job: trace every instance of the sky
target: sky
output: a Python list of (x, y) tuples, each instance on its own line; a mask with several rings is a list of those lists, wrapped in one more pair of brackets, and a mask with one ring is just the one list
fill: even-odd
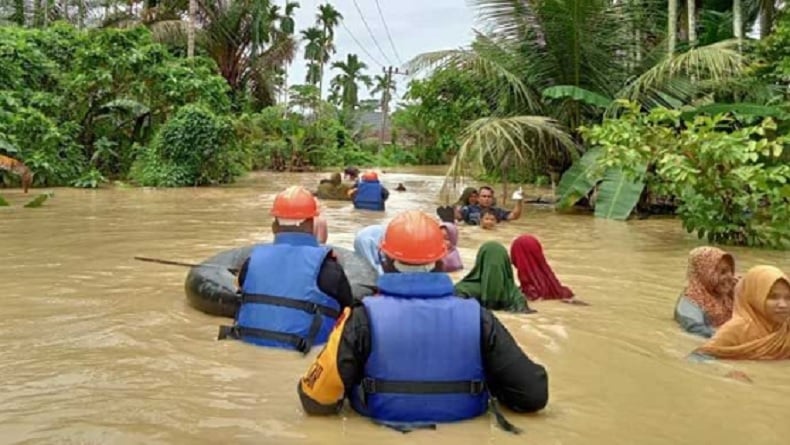
[[(357, 54), (360, 59), (368, 65), (368, 75), (382, 74), (382, 65), (397, 67), (421, 53), (446, 49), (455, 49), (467, 45), (473, 39), (474, 11), (466, 5), (466, 0), (377, 0), (400, 59), (396, 57), (379, 14), (375, 0), (355, 0), (362, 14), (355, 7), (354, 0), (298, 0), (301, 6), (295, 13), (297, 31), (314, 25), (319, 4), (329, 2), (344, 16), (343, 23), (335, 30), (335, 44), (337, 51), (331, 61), (344, 60), (349, 53)], [(304, 83), (306, 70), (302, 45), (294, 62), (288, 70), (288, 85)], [(398, 99), (405, 92), (409, 77), (393, 75), (398, 85)], [(337, 73), (327, 68), (325, 72), (324, 97), (328, 94), (328, 81)], [(377, 48), (363, 21), (363, 15), (384, 55)], [(361, 99), (370, 98), (369, 94), (365, 91), (360, 95)], [(354, 42), (352, 35), (359, 43)]]

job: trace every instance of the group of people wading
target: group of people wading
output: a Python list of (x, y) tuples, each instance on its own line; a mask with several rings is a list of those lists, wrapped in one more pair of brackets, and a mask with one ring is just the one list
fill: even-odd
[[(480, 245), (473, 268), (455, 285), (448, 273), (464, 269), (458, 250), (458, 221), (482, 225), (487, 214), (496, 222), (517, 219), (521, 213), (520, 190), (514, 196), (518, 203), (512, 211), (496, 208), (493, 191), (488, 187), (466, 192), (452, 212), (452, 221), (441, 221), (416, 209), (399, 213), (388, 224), (365, 227), (355, 236), (354, 250), (374, 267), (379, 277), (371, 296), (355, 301), (345, 272), (326, 242), (326, 221), (319, 217), (319, 204), (313, 193), (295, 185), (276, 195), (272, 209), (274, 242), (256, 246), (239, 271), (238, 284), (243, 298), (233, 326), (221, 328), (220, 338), (231, 337), (258, 345), (309, 352), (314, 345), (326, 345), (298, 382), (298, 393), (305, 412), (318, 415), (337, 414), (347, 398), (355, 411), (381, 424), (403, 431), (481, 416), (491, 408), (500, 426), (511, 432), (519, 432), (497, 409), (498, 401), (515, 412), (536, 412), (548, 403), (548, 378), (545, 368), (530, 359), (491, 310), (530, 312), (528, 301), (548, 298), (581, 305), (570, 288), (561, 284), (547, 262), (538, 239), (531, 235), (519, 236), (508, 249), (496, 241)], [(737, 359), (790, 359), (790, 279), (776, 267), (758, 265), (737, 279), (733, 256), (713, 247), (693, 249), (689, 261), (689, 283), (676, 305), (675, 319), (688, 331), (711, 339), (695, 351), (695, 356)], [(382, 210), (388, 193), (375, 176), (365, 173), (348, 193), (359, 198), (359, 209)]]

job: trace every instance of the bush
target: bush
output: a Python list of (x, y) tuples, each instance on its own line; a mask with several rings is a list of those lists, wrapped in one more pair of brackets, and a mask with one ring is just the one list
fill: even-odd
[(239, 148), (230, 119), (212, 113), (202, 106), (188, 105), (179, 110), (159, 131), (148, 150), (141, 159), (141, 164), (134, 169), (134, 179), (144, 185), (174, 186), (183, 185), (200, 185), (230, 182), (244, 172), (246, 157), (244, 151)]
[(781, 160), (787, 139), (773, 136), (777, 124), (770, 117), (755, 125), (742, 126), (725, 115), (710, 117), (697, 116), (693, 121), (683, 121), (679, 111), (658, 108), (644, 115), (635, 104), (622, 103), (630, 109), (622, 116), (582, 131), (588, 143), (602, 147), (598, 161), (601, 168), (619, 168), (630, 176), (646, 180), (648, 188), (661, 195), (677, 197), (681, 201), (677, 211), (686, 229), (711, 242), (780, 248), (790, 248), (790, 165)]

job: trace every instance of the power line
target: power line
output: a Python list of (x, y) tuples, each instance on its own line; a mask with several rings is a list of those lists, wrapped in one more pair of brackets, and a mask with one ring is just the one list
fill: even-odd
[(375, 45), (388, 64), (392, 64), (392, 63), (387, 56), (380, 46), (374, 35), (359, 6), (356, 0), (353, 0), (354, 5), (362, 20), (365, 26)]
[(385, 65), (380, 62), (374, 57), (368, 51), (357, 39), (347, 26), (345, 24), (341, 19), (340, 23), (352, 39), (357, 45), (369, 58), (371, 60), (378, 65), (383, 67)]
[(387, 24), (383, 14), (381, 8), (379, 0), (375, 0), (376, 6), (380, 17), (385, 29), (391, 47), (399, 63), (403, 66), (403, 62), (397, 51), (392, 38)]

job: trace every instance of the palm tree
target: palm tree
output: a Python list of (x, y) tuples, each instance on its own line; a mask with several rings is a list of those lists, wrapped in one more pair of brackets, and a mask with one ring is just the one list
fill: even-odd
[(331, 68), (340, 70), (340, 73), (333, 78), (331, 82), (331, 87), (333, 91), (339, 99), (340, 103), (345, 110), (351, 110), (355, 109), (359, 102), (358, 94), (359, 90), (358, 82), (360, 82), (369, 87), (373, 84), (370, 76), (363, 74), (363, 70), (367, 69), (367, 65), (359, 60), (356, 54), (348, 54), (345, 62), (334, 62)]
[(307, 67), (308, 69), (305, 81), (310, 84), (317, 85), (320, 83), (321, 73), (321, 64), (323, 41), (323, 33), (318, 27), (311, 27), (301, 31), (302, 39), (307, 42), (305, 46), (304, 57), (308, 62)]
[(319, 12), (317, 15), (317, 22), (321, 28), (322, 33), (320, 59), (320, 68), (319, 93), (322, 94), (323, 87), (324, 69), (325, 63), (329, 61), (332, 54), (336, 52), (334, 44), (334, 29), (340, 22), (343, 18), (342, 14), (334, 8), (331, 4), (327, 3), (319, 6)]
[(373, 87), (370, 93), (374, 95), (381, 93), (381, 99), (382, 109), (386, 109), (386, 105), (390, 102), (392, 95), (396, 90), (396, 83), (394, 79), (386, 75), (376, 75), (373, 79)]
[[(640, 29), (641, 40), (635, 41), (632, 27), (622, 27), (621, 23), (632, 23), (627, 9), (608, 0), (547, 0), (540, 2), (525, 2), (521, 0), (475, 0), (480, 18), (486, 23), (489, 34), (479, 36), (470, 48), (422, 54), (410, 63), (412, 72), (427, 68), (449, 66), (474, 72), (486, 79), (498, 108), (493, 115), (470, 123), (462, 135), (461, 147), (447, 175), (458, 177), (467, 167), (482, 168), (505, 164), (520, 168), (562, 170), (569, 165), (578, 152), (569, 132), (585, 122), (599, 120), (603, 109), (612, 108), (612, 98), (627, 98), (641, 102), (646, 107), (661, 105), (676, 107), (700, 96), (700, 89), (711, 84), (702, 80), (720, 81), (742, 70), (741, 57), (728, 42), (694, 49), (668, 58), (659, 46), (666, 30), (653, 26)], [(639, 64), (624, 49), (636, 44), (641, 45), (632, 54), (646, 54)], [(692, 72), (700, 82), (692, 82)]]

